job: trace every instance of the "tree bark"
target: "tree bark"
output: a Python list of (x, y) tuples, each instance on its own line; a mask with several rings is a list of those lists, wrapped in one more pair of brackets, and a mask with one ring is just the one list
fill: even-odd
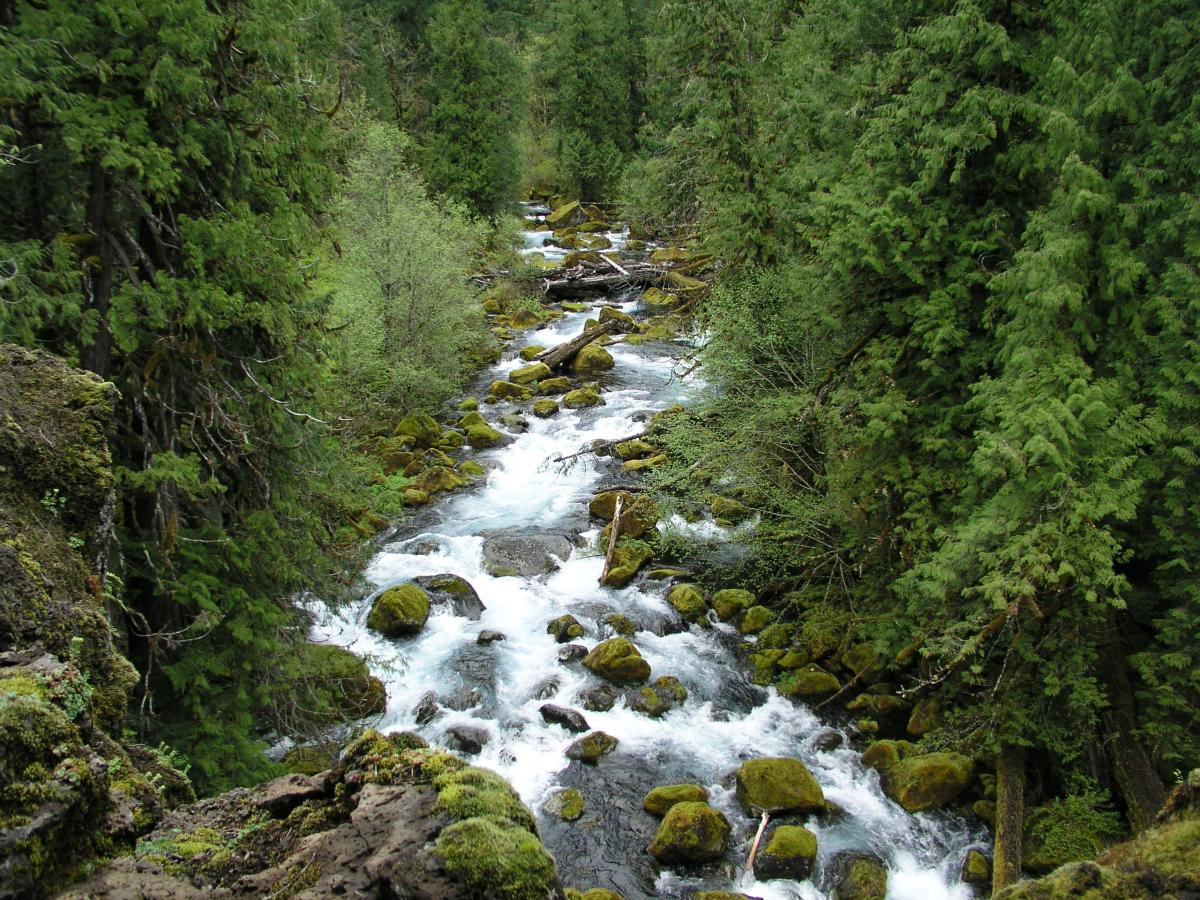
[(1108, 767), (1125, 803), (1127, 819), (1134, 835), (1153, 825), (1157, 814), (1166, 800), (1167, 791), (1135, 734), (1137, 718), (1134, 698), (1125, 663), (1125, 655), (1115, 640), (1101, 655), (1103, 659), (1101, 673), (1110, 705), (1102, 712), (1100, 723), (1103, 736), (1103, 748)]
[(611, 291), (631, 286), (648, 286), (660, 283), (666, 274), (667, 269), (651, 266), (629, 267), (623, 272), (546, 279), (543, 283), (544, 294), (553, 298), (563, 299), (573, 297), (582, 297)]
[(1019, 880), (1021, 874), (1024, 819), (1025, 771), (1023, 750), (1006, 744), (1001, 750), (997, 763), (995, 834), (992, 889), (994, 894)]
[(599, 581), (599, 586), (604, 586), (607, 581), (614, 553), (618, 542), (620, 527), (620, 520), (623, 504), (623, 498), (618, 496), (615, 504), (614, 515), (611, 525), (609, 540), (603, 568)]
[(616, 319), (612, 319), (587, 329), (575, 338), (539, 354), (537, 360), (544, 363), (553, 370), (558, 369), (568, 363), (586, 346), (600, 337), (613, 331), (621, 323)]
[(80, 365), (107, 380), (111, 367), (112, 337), (108, 319), (108, 315), (113, 285), (113, 253), (111, 235), (111, 178), (98, 161), (92, 161), (90, 173), (90, 185), (87, 207), (88, 227), (94, 238), (90, 246), (94, 251), (91, 258), (85, 261), (84, 288), (87, 310), (96, 312), (97, 324), (90, 343), (80, 342)]

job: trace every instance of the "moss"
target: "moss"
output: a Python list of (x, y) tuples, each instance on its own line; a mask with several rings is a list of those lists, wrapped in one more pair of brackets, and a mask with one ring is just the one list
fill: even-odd
[(664, 454), (660, 454), (642, 459), (636, 459), (627, 461), (622, 464), (622, 472), (627, 473), (635, 473), (645, 471), (649, 469), (664, 465), (669, 461), (668, 457)]
[(992, 869), (990, 861), (979, 849), (970, 849), (965, 856), (960, 874), (961, 880), (969, 884), (984, 885), (990, 885), (992, 878)]
[(837, 887), (837, 896), (843, 900), (884, 900), (887, 893), (887, 872), (881, 863), (873, 859), (859, 857), (848, 861)]
[(909, 812), (914, 812), (943, 806), (956, 799), (969, 784), (974, 772), (974, 763), (970, 758), (958, 753), (942, 752), (905, 757), (884, 770), (882, 780), (885, 793)]
[(810, 664), (811, 660), (808, 654), (801, 650), (793, 650), (788, 651), (779, 659), (778, 664), (779, 668), (785, 671), (793, 671)]
[(461, 411), (476, 411), (478, 408), (478, 401), (473, 398), (466, 398), (459, 403), (457, 408)]
[(433, 779), (433, 785), (438, 791), (437, 808), (458, 820), (482, 816), (507, 820), (536, 835), (536, 824), (533, 816), (510, 785), (498, 774), (484, 769), (469, 767), (444, 773)]
[(618, 739), (601, 731), (596, 731), (584, 736), (571, 744), (566, 751), (566, 756), (571, 759), (594, 765), (604, 756), (614, 752), (619, 744)]
[(501, 432), (486, 425), (473, 425), (467, 428), (466, 441), (472, 448), (481, 449), (495, 446), (503, 437)]
[(547, 896), (557, 889), (557, 876), (555, 863), (535, 836), (525, 829), (504, 820), (476, 817), (455, 823), (442, 831), (435, 844), (436, 851), (445, 862), (447, 870), (464, 882), (471, 891), (480, 896), (503, 898), (507, 900), (528, 900)]
[(880, 740), (871, 744), (862, 755), (860, 760), (863, 764), (882, 772), (892, 767), (899, 762), (902, 758), (915, 752), (915, 746), (908, 741)]
[(418, 412), (406, 416), (395, 426), (394, 434), (399, 437), (406, 436), (412, 438), (416, 446), (429, 447), (436, 443), (441, 434), (441, 429), (436, 421), (426, 413)]
[(626, 637), (631, 637), (637, 632), (638, 628), (635, 622), (627, 616), (621, 613), (613, 613), (606, 616), (602, 622), (609, 627), (618, 635)]
[(529, 388), (503, 380), (497, 380), (492, 383), (489, 389), (490, 396), (499, 400), (517, 400), (521, 401), (530, 399), (532, 392)]
[(712, 598), (712, 606), (721, 622), (729, 621), (741, 612), (755, 606), (755, 595), (748, 590), (732, 588), (727, 588), (716, 592)]
[(652, 685), (642, 688), (634, 693), (630, 701), (630, 708), (654, 718), (660, 717), (687, 700), (688, 692), (681, 682), (673, 676), (664, 676), (657, 679)]
[(722, 813), (702, 802), (679, 802), (669, 808), (647, 852), (665, 864), (705, 862), (720, 859), (726, 852), (731, 829), (728, 821)]
[(376, 598), (367, 619), (367, 626), (389, 637), (404, 636), (418, 633), (424, 626), (430, 612), (430, 597), (419, 585), (405, 584), (387, 590)]
[(416, 507), (424, 505), (428, 503), (430, 499), (430, 495), (425, 491), (415, 488), (407, 488), (402, 491), (401, 497), (405, 506)]
[(753, 667), (752, 683), (764, 686), (771, 684), (775, 677), (778, 660), (785, 654), (782, 650), (774, 649), (768, 649), (750, 655), (749, 659)]
[(594, 385), (589, 385), (569, 392), (563, 397), (562, 404), (567, 409), (576, 409), (604, 405), (605, 402), (599, 393), (598, 387)]
[(475, 426), (487, 426), (488, 424), (484, 417), (476, 410), (472, 410), (458, 420), (458, 426), (465, 429)]
[(643, 659), (635, 646), (625, 638), (619, 637), (600, 642), (583, 661), (583, 665), (601, 677), (618, 684), (625, 684), (643, 682), (650, 678), (651, 670), (649, 664)]
[(805, 880), (812, 872), (818, 848), (817, 837), (806, 828), (781, 824), (773, 832), (755, 861), (754, 872), (760, 880), (783, 878), (794, 880)]
[(471, 478), (479, 478), (486, 475), (486, 471), (479, 463), (469, 460), (462, 463), (458, 466), (456, 471), (461, 475)]
[(785, 623), (775, 623), (763, 629), (758, 635), (757, 646), (766, 649), (782, 649), (788, 646), (792, 635), (792, 626)]
[(823, 811), (825, 802), (822, 789), (802, 761), (792, 758), (762, 758), (743, 762), (736, 774), (736, 791), (739, 802), (748, 813), (753, 815), (763, 811), (809, 813)]
[(751, 510), (738, 501), (731, 498), (718, 496), (713, 498), (709, 505), (713, 517), (720, 522), (731, 524), (735, 524), (743, 521), (751, 516)]
[(937, 698), (927, 697), (917, 702), (913, 708), (906, 726), (907, 733), (914, 738), (920, 737), (932, 730), (938, 723), (940, 718), (940, 708)]
[(777, 688), (782, 695), (795, 699), (803, 699), (831, 695), (841, 688), (838, 678), (813, 663), (799, 670), (788, 672), (780, 678)]
[(462, 448), (466, 440), (463, 434), (457, 431), (451, 430), (445, 430), (439, 438), (437, 443), (438, 449), (451, 451), (458, 450)]
[(746, 610), (739, 625), (739, 631), (743, 634), (756, 634), (774, 622), (776, 617), (772, 611), (762, 606), (753, 606)]
[(661, 452), (658, 447), (642, 439), (635, 439), (616, 444), (612, 449), (615, 455), (624, 461), (643, 458)]
[(547, 349), (539, 345), (528, 345), (519, 352), (519, 357), (525, 361), (532, 361)]
[(332, 768), (336, 761), (336, 757), (330, 748), (321, 746), (311, 745), (293, 748), (286, 753), (282, 759), (282, 763), (289, 773), (308, 775), (315, 775)]
[(606, 584), (613, 587), (620, 587), (625, 585), (635, 577), (638, 572), (655, 554), (653, 549), (647, 544), (641, 541), (622, 537), (618, 541), (612, 560)]
[(301, 667), (294, 677), (298, 684), (304, 685), (308, 693), (305, 705), (320, 715), (327, 716), (332, 721), (339, 721), (346, 716), (357, 718), (382, 713), (386, 707), (386, 690), (380, 680), (371, 675), (365, 661), (345, 648), (329, 644), (309, 644), (304, 646)]
[(675, 584), (668, 593), (667, 599), (673, 608), (687, 621), (695, 623), (707, 624), (707, 607), (703, 594), (695, 585), (687, 584)]
[(571, 614), (565, 614), (550, 621), (547, 625), (547, 633), (553, 635), (558, 643), (565, 643), (583, 636), (584, 632), (583, 626)]
[(540, 418), (547, 418), (552, 416), (559, 412), (560, 408), (557, 402), (551, 399), (543, 398), (534, 401), (532, 407), (533, 414)]
[(420, 473), (417, 477), (414, 484), (415, 488), (429, 495), (452, 490), (470, 483), (448, 466), (436, 466)]
[(538, 393), (542, 395), (559, 395), (568, 393), (571, 389), (571, 380), (566, 376), (556, 376), (558, 377), (548, 378), (538, 383)]
[(554, 792), (542, 807), (543, 811), (565, 821), (575, 821), (581, 818), (586, 808), (586, 802), (581, 792), (576, 789), (570, 788)]
[(696, 784), (679, 784), (656, 787), (646, 794), (643, 801), (643, 810), (658, 818), (664, 817), (671, 807), (678, 803), (685, 802), (707, 802), (709, 798), (709, 792), (703, 787)]
[(516, 369), (509, 374), (508, 378), (511, 383), (524, 386), (547, 379), (551, 376), (551, 370), (545, 363), (537, 362), (530, 365)]

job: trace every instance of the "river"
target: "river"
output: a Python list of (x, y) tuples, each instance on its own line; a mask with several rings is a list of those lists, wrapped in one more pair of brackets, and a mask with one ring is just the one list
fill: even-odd
[[(742, 637), (729, 625), (684, 628), (664, 598), (669, 582), (636, 581), (622, 590), (597, 586), (604, 559), (593, 549), (601, 523), (588, 517), (587, 503), (619, 464), (587, 454), (567, 469), (550, 461), (596, 441), (636, 434), (649, 414), (696, 397), (706, 387), (697, 373), (681, 378), (679, 359), (692, 345), (678, 343), (611, 346), (616, 368), (600, 378), (606, 405), (539, 419), (509, 403), (479, 406), (488, 421), (511, 435), (511, 444), (473, 455), (489, 472), (476, 487), (447, 496), (409, 519), (398, 536), (380, 548), (365, 576), (376, 589), (349, 607), (322, 616), (312, 635), (364, 654), (387, 686), (389, 701), (380, 729), (417, 731), (434, 744), (444, 743), (448, 728), (465, 725), (483, 729), (490, 738), (472, 763), (503, 773), (537, 815), (544, 842), (557, 859), (563, 884), (615, 889), (628, 899), (688, 896), (697, 889), (741, 891), (766, 900), (827, 897), (821, 876), (836, 853), (850, 849), (869, 851), (884, 860), (889, 870), (889, 897), (898, 900), (960, 900), (974, 895), (958, 878), (966, 848), (986, 844), (980, 827), (947, 813), (908, 814), (882, 793), (876, 773), (860, 764), (848, 734), (836, 749), (827, 749), (830, 724), (771, 689), (753, 686), (737, 651)], [(589, 726), (619, 738), (619, 748), (595, 767), (568, 760), (563, 752), (578, 736), (543, 720), (538, 709), (547, 702), (581, 710), (578, 694), (600, 681), (577, 662), (559, 662), (560, 646), (545, 628), (549, 620), (571, 612), (587, 630), (580, 642), (590, 647), (613, 634), (601, 621), (611, 612), (622, 612), (644, 627), (631, 637), (655, 674), (678, 676), (690, 694), (683, 706), (656, 720), (629, 709), (621, 700), (608, 712), (583, 711)], [(805, 823), (819, 838), (817, 872), (809, 882), (758, 881), (743, 872), (756, 825), (736, 804), (730, 776), (743, 760), (760, 756), (796, 756), (806, 763), (842, 815), (813, 817)], [(733, 825), (733, 838), (724, 862), (695, 870), (661, 868), (645, 851), (659, 823), (640, 808), (644, 794), (656, 785), (699, 782)], [(469, 581), (488, 608), (476, 622), (437, 605), (418, 637), (389, 641), (365, 628), (365, 620), (376, 592), (416, 576), (452, 573)], [(578, 534), (577, 546), (556, 572), (527, 578), (490, 576), (483, 568), (483, 531), (531, 525)], [(515, 354), (528, 343), (549, 347), (579, 333), (590, 313), (576, 312), (515, 340), (503, 360), (480, 377), (474, 394), (482, 399), (490, 382), (525, 364)], [(570, 824), (541, 811), (548, 797), (567, 786), (581, 790), (587, 805), (582, 818)], [(444, 708), (433, 720), (418, 726), (414, 709), (430, 690), (444, 698), (458, 691), (462, 710)], [(514, 410), (527, 416), (528, 429), (505, 428), (497, 418)], [(640, 293), (620, 296), (622, 310), (639, 315)], [(475, 643), (481, 630), (499, 631), (506, 639), (485, 646)], [(711, 522), (700, 529), (712, 541), (729, 537)]]

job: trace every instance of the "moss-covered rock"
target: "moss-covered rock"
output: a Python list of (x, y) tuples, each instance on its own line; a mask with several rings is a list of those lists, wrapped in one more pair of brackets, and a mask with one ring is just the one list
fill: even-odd
[(622, 464), (622, 472), (631, 474), (640, 472), (666, 464), (669, 460), (665, 454), (660, 454), (640, 459), (628, 460)]
[(727, 850), (731, 828), (728, 821), (722, 813), (702, 802), (679, 802), (669, 808), (648, 851), (653, 856), (662, 863), (670, 865), (700, 863), (720, 859)]
[(504, 380), (497, 380), (492, 383), (489, 389), (489, 396), (497, 400), (510, 400), (521, 401), (531, 399), (532, 391), (527, 387)]
[(785, 649), (791, 641), (793, 628), (790, 624), (777, 622), (763, 629), (758, 635), (756, 646), (766, 649)]
[(626, 684), (643, 682), (649, 679), (651, 672), (650, 666), (642, 657), (635, 646), (625, 638), (619, 637), (600, 642), (587, 656), (583, 661), (584, 666), (601, 677), (616, 684)]
[(405, 506), (410, 507), (418, 507), (427, 504), (430, 500), (430, 495), (424, 491), (414, 487), (410, 487), (404, 489), (401, 493), (401, 498)]
[(602, 324), (612, 321), (618, 322), (617, 330), (626, 332), (631, 331), (636, 327), (636, 323), (632, 316), (617, 308), (607, 306), (600, 309), (598, 320)]
[(441, 434), (441, 429), (437, 422), (428, 414), (421, 412), (416, 412), (405, 417), (395, 426), (394, 433), (398, 436), (407, 436), (413, 439), (415, 446), (422, 447), (430, 447), (436, 443)]
[(975, 885), (990, 886), (992, 879), (992, 863), (982, 851), (972, 848), (965, 855), (960, 872), (960, 877), (963, 882)]
[(606, 616), (603, 621), (616, 634), (621, 636), (630, 637), (634, 635), (638, 629), (637, 624), (630, 618), (626, 615), (621, 613), (613, 613)]
[(838, 856), (831, 867), (833, 871), (832, 881), (839, 900), (886, 900), (888, 879), (886, 867), (877, 859), (863, 854), (850, 852)]
[(937, 699), (933, 697), (927, 697), (917, 702), (913, 708), (906, 726), (907, 733), (914, 738), (918, 738), (929, 732), (938, 724), (940, 717), (940, 707)]
[(472, 460), (468, 460), (461, 463), (456, 467), (456, 471), (461, 475), (473, 479), (480, 478), (486, 476), (486, 470), (478, 463)]
[(593, 497), (589, 504), (589, 514), (606, 521), (611, 522), (615, 515), (616, 501), (621, 500), (623, 508), (632, 502), (634, 495), (627, 491), (621, 490), (601, 491)]
[(448, 429), (442, 433), (437, 442), (437, 449), (445, 451), (454, 451), (462, 448), (466, 440), (462, 432)]
[[(638, 495), (623, 503), (619, 526), (619, 535), (632, 539), (640, 539), (656, 527), (660, 514), (660, 508), (649, 495)], [(606, 546), (610, 534), (611, 526), (606, 526), (601, 532), (601, 546)]]
[(472, 448), (481, 449), (492, 447), (499, 443), (503, 436), (501, 432), (486, 425), (472, 425), (467, 429), (466, 440)]
[(513, 383), (524, 386), (539, 382), (552, 376), (551, 369), (545, 364), (538, 361), (530, 365), (519, 368), (509, 373), (508, 380)]
[(519, 308), (512, 312), (508, 317), (508, 322), (511, 327), (515, 329), (521, 330), (535, 327), (541, 324), (542, 318), (538, 313), (531, 309), (525, 308)]
[(686, 621), (694, 623), (707, 624), (707, 612), (708, 608), (702, 592), (693, 584), (676, 584), (668, 591), (667, 600), (671, 605)]
[(739, 501), (729, 497), (717, 496), (710, 501), (709, 507), (714, 519), (723, 524), (736, 524), (744, 521), (750, 517), (752, 511)]
[(786, 879), (801, 881), (808, 878), (813, 871), (818, 847), (816, 835), (806, 828), (788, 825), (779, 825), (773, 832), (755, 859), (754, 874), (759, 880)]
[(656, 787), (646, 794), (643, 801), (643, 810), (658, 818), (664, 817), (671, 807), (682, 802), (692, 802), (707, 803), (709, 796), (708, 790), (697, 784), (686, 783)]
[(774, 622), (776, 617), (772, 611), (762, 606), (753, 606), (746, 610), (739, 624), (739, 631), (743, 634), (756, 634)]
[(600, 395), (598, 387), (594, 385), (588, 385), (568, 392), (563, 398), (562, 405), (567, 409), (577, 409), (604, 405), (605, 401)]
[(545, 217), (545, 224), (552, 229), (557, 230), (580, 225), (589, 220), (578, 199), (561, 204)]
[(576, 789), (570, 788), (553, 792), (543, 805), (542, 809), (547, 815), (551, 815), (564, 821), (572, 822), (581, 818), (586, 809), (586, 802), (581, 792)]
[(771, 684), (775, 679), (778, 661), (784, 655), (784, 651), (777, 649), (768, 649), (750, 654), (749, 660), (753, 668), (752, 683), (763, 686)]
[(523, 361), (531, 362), (548, 348), (538, 345), (528, 345), (519, 351), (519, 356)]
[(734, 618), (739, 614), (755, 605), (755, 597), (753, 593), (745, 589), (727, 588), (718, 591), (712, 595), (712, 607), (721, 621), (726, 622)]
[(641, 541), (625, 538), (620, 538), (614, 552), (606, 583), (607, 586), (622, 587), (634, 578), (638, 572), (654, 555), (654, 550), (647, 544)]
[(474, 398), (467, 397), (463, 399), (458, 405), (458, 410), (466, 412), (473, 411), (478, 409), (478, 401)]
[(557, 377), (547, 378), (539, 382), (537, 388), (539, 394), (546, 396), (552, 396), (566, 394), (571, 390), (571, 381), (569, 377), (565, 376), (555, 376)]
[(684, 297), (694, 296), (707, 288), (707, 284), (703, 281), (677, 271), (669, 272), (666, 278), (667, 283), (675, 292)]
[(831, 673), (814, 664), (810, 664), (797, 670), (791, 671), (782, 676), (777, 684), (777, 688), (781, 694), (793, 699), (806, 700), (816, 697), (830, 696), (842, 688), (839, 679)]
[(540, 418), (548, 418), (553, 416), (559, 412), (560, 408), (558, 402), (552, 399), (542, 398), (534, 401), (532, 405), (532, 411), (534, 415)]
[(788, 672), (803, 668), (811, 663), (811, 658), (808, 653), (802, 650), (790, 649), (778, 660), (778, 665), (780, 669)]
[(908, 741), (886, 740), (879, 740), (873, 742), (861, 755), (860, 760), (863, 764), (875, 769), (881, 773), (897, 764), (903, 758), (916, 752), (915, 746)]
[(436, 853), (444, 860), (447, 871), (461, 879), (473, 895), (519, 900), (552, 896), (559, 889), (555, 863), (536, 836), (528, 830), (502, 819), (476, 817), (457, 822), (443, 830), (435, 843)]
[(573, 615), (565, 614), (550, 621), (547, 626), (547, 633), (553, 635), (557, 643), (564, 644), (583, 636), (585, 630)]
[(632, 692), (629, 699), (629, 707), (653, 718), (661, 717), (687, 700), (688, 693), (683, 684), (675, 676), (662, 676), (649, 685)]
[(418, 490), (430, 495), (441, 492), (451, 491), (470, 483), (467, 479), (463, 477), (448, 466), (435, 466), (419, 473), (415, 479), (413, 486)]
[(610, 352), (596, 342), (592, 342), (583, 347), (574, 357), (570, 365), (571, 371), (577, 376), (591, 376), (610, 369), (616, 364)]
[(460, 418), (457, 423), (460, 428), (465, 429), (475, 426), (487, 426), (489, 422), (476, 410), (472, 410)]
[(438, 792), (437, 810), (447, 812), (453, 819), (465, 819), (477, 816), (485, 816), (506, 820), (536, 834), (535, 819), (514, 790), (501, 776), (489, 770), (473, 767), (465, 767), (442, 773), (433, 779), (433, 785)]
[(331, 644), (311, 644), (304, 647), (304, 672), (297, 674), (305, 677), (304, 683), (315, 696), (305, 705), (346, 714), (353, 718), (363, 717), (380, 714), (385, 711), (387, 698), (386, 688), (380, 679), (371, 675), (365, 661), (347, 649)]
[(367, 626), (389, 637), (409, 636), (417, 633), (425, 626), (430, 610), (430, 599), (426, 591), (414, 584), (404, 584), (384, 591), (375, 600), (367, 619)]
[(566, 756), (570, 759), (593, 765), (597, 764), (602, 757), (615, 751), (619, 744), (618, 739), (601, 731), (596, 731), (578, 739), (569, 746), (565, 752)]
[(856, 697), (846, 705), (848, 711), (867, 715), (878, 720), (884, 721), (891, 720), (898, 724), (907, 720), (911, 707), (909, 702), (892, 694), (867, 692)]
[(642, 439), (638, 438), (616, 444), (613, 448), (613, 453), (619, 458), (624, 461), (643, 458), (657, 454), (661, 452), (660, 448)]
[(944, 806), (956, 799), (968, 786), (974, 773), (974, 762), (968, 757), (951, 751), (927, 754), (906, 756), (882, 771), (882, 785), (885, 793), (908, 811), (913, 812)]
[(755, 815), (764, 810), (773, 813), (792, 812), (804, 814), (823, 811), (825, 806), (824, 794), (819, 784), (801, 760), (785, 758), (762, 758), (747, 761), (740, 766), (736, 774), (736, 792), (739, 801), (748, 814)]

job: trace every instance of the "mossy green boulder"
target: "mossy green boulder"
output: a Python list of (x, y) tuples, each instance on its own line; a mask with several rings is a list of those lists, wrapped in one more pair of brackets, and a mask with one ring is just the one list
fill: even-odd
[(552, 375), (550, 367), (538, 361), (530, 365), (519, 368), (509, 373), (508, 380), (513, 383), (524, 386), (547, 379)]
[(766, 627), (758, 634), (756, 646), (763, 649), (785, 649), (791, 641), (793, 629), (790, 624), (777, 622)]
[(528, 345), (519, 352), (519, 356), (522, 360), (531, 362), (547, 349), (539, 345)]
[(437, 448), (444, 451), (454, 451), (462, 448), (466, 440), (464, 436), (461, 432), (453, 430), (445, 430), (440, 436), (437, 442)]
[(458, 405), (458, 410), (466, 412), (473, 411), (478, 409), (478, 401), (474, 398), (464, 398)]
[(841, 900), (885, 900), (887, 893), (888, 872), (881, 862), (872, 857), (856, 854), (852, 854), (836, 862), (836, 872), (834, 878), (836, 896)]
[(441, 832), (435, 843), (436, 854), (444, 860), (447, 871), (461, 879), (472, 896), (518, 900), (553, 896), (559, 890), (555, 863), (534, 833), (505, 819), (486, 817), (474, 817), (454, 823)]
[(764, 811), (775, 813), (793, 812), (803, 814), (823, 811), (825, 807), (824, 794), (819, 784), (802, 761), (793, 757), (751, 759), (740, 766), (735, 776), (737, 798), (748, 814), (757, 815)]
[(619, 458), (624, 461), (643, 458), (654, 455), (660, 452), (660, 448), (642, 439), (638, 438), (616, 444), (613, 448), (613, 453)]
[(565, 203), (555, 209), (545, 217), (545, 223), (552, 229), (557, 230), (582, 224), (587, 221), (587, 216), (578, 200), (574, 200)]
[(368, 627), (388, 637), (408, 636), (418, 633), (424, 626), (428, 618), (430, 609), (430, 597), (419, 585), (405, 584), (386, 590), (375, 599), (367, 619)]
[(707, 623), (707, 606), (702, 592), (695, 585), (683, 583), (672, 586), (667, 595), (667, 600), (676, 611), (687, 621), (695, 623)]
[(814, 833), (804, 827), (789, 825), (779, 825), (773, 832), (755, 859), (754, 874), (759, 880), (784, 879), (799, 881), (807, 879), (813, 871), (818, 847), (817, 839)]
[(713, 498), (710, 503), (710, 510), (714, 518), (720, 522), (736, 524), (745, 520), (751, 515), (751, 510), (737, 500), (727, 497), (719, 496)]
[(784, 655), (784, 651), (777, 649), (768, 649), (750, 654), (749, 660), (753, 668), (752, 683), (763, 686), (771, 684), (775, 679), (779, 659)]
[(662, 676), (649, 685), (633, 691), (629, 699), (629, 707), (652, 718), (659, 718), (686, 701), (688, 694), (685, 686), (675, 676)]
[(648, 850), (659, 862), (670, 865), (703, 863), (720, 859), (727, 851), (731, 827), (724, 814), (703, 802), (679, 802), (669, 808)]
[(601, 308), (598, 319), (601, 324), (613, 321), (619, 323), (618, 330), (623, 331), (630, 331), (635, 328), (636, 323), (632, 316), (625, 312), (614, 307), (606, 307)]
[(777, 684), (777, 690), (783, 695), (792, 699), (806, 700), (811, 698), (827, 696), (836, 693), (842, 686), (838, 678), (815, 664), (810, 664), (798, 670), (791, 671), (782, 676)]
[(955, 752), (938, 752), (927, 754), (906, 756), (882, 771), (882, 785), (885, 793), (910, 813), (944, 806), (958, 798), (970, 783), (974, 773), (974, 764), (970, 757)]
[(476, 410), (472, 410), (460, 418), (457, 423), (460, 428), (466, 429), (475, 426), (488, 426), (486, 419)]
[(532, 411), (534, 415), (540, 418), (548, 418), (558, 413), (560, 409), (558, 402), (552, 399), (546, 398), (542, 398), (534, 401), (532, 405)]
[(615, 508), (618, 498), (622, 503), (623, 507), (627, 506), (633, 501), (633, 494), (624, 490), (608, 490), (596, 494), (589, 503), (589, 514), (606, 521), (611, 522), (615, 515)]
[(733, 588), (728, 588), (717, 591), (712, 597), (712, 607), (721, 621), (726, 622), (734, 618), (740, 613), (747, 610), (755, 605), (755, 595), (748, 590)]
[(450, 491), (469, 484), (468, 480), (447, 466), (435, 466), (418, 473), (413, 486), (429, 495), (441, 492)]
[(629, 617), (621, 613), (613, 613), (606, 616), (602, 622), (609, 627), (618, 635), (628, 637), (632, 636), (637, 632), (638, 628), (637, 624)]
[(632, 580), (640, 570), (654, 555), (654, 550), (647, 544), (638, 540), (619, 538), (605, 584), (612, 587), (622, 587)]
[(739, 630), (743, 635), (756, 634), (774, 622), (776, 618), (775, 613), (763, 606), (752, 606), (745, 612), (739, 625)]
[(961, 868), (960, 879), (967, 884), (986, 886), (991, 884), (992, 878), (992, 866), (990, 860), (982, 851), (972, 848), (966, 854)]
[(937, 699), (933, 697), (927, 697), (918, 701), (913, 708), (906, 726), (907, 733), (914, 738), (918, 738), (929, 732), (938, 724), (940, 717), (940, 707)]
[(472, 425), (467, 429), (466, 440), (471, 447), (477, 449), (483, 449), (495, 446), (503, 437), (501, 432), (487, 425)]
[(486, 472), (480, 464), (471, 460), (467, 460), (459, 464), (456, 470), (459, 474), (471, 478), (477, 478), (485, 476)]
[(441, 433), (441, 429), (437, 422), (428, 414), (420, 412), (407, 415), (395, 426), (394, 433), (398, 436), (407, 436), (412, 438), (417, 446), (428, 447), (436, 443)]
[(593, 342), (583, 347), (575, 356), (570, 365), (571, 371), (577, 376), (590, 376), (613, 368), (616, 362), (610, 352), (597, 343)]
[(567, 749), (564, 754), (570, 759), (592, 765), (596, 765), (602, 757), (615, 751), (619, 744), (618, 739), (601, 731), (596, 731), (576, 740)]
[(627, 684), (643, 682), (649, 679), (651, 672), (650, 666), (631, 642), (622, 636), (601, 642), (583, 659), (583, 665), (599, 676), (616, 684)]
[(556, 642), (562, 644), (583, 636), (585, 630), (573, 615), (565, 614), (550, 621), (547, 626), (547, 632), (555, 638)]
[(586, 808), (586, 802), (581, 792), (577, 789), (569, 788), (553, 792), (543, 805), (542, 810), (548, 814), (565, 821), (573, 822), (581, 818)]
[(697, 784), (686, 783), (673, 785), (660, 786), (653, 789), (645, 795), (643, 802), (643, 810), (658, 818), (664, 817), (671, 807), (682, 802), (695, 802), (706, 803), (709, 798), (708, 790)]
[(557, 377), (547, 378), (539, 382), (537, 388), (539, 394), (547, 396), (559, 395), (568, 393), (571, 389), (571, 381), (569, 377), (565, 376), (555, 376)]
[(600, 395), (598, 387), (594, 385), (587, 386), (570, 391), (563, 398), (562, 405), (569, 409), (577, 409), (604, 405), (605, 401)]
[(489, 395), (496, 400), (529, 400), (533, 392), (527, 387), (504, 380), (497, 380), (492, 383), (489, 389)]
[(630, 474), (640, 472), (663, 465), (668, 462), (668, 457), (664, 453), (653, 456), (640, 459), (628, 460), (622, 464), (622, 472)]

